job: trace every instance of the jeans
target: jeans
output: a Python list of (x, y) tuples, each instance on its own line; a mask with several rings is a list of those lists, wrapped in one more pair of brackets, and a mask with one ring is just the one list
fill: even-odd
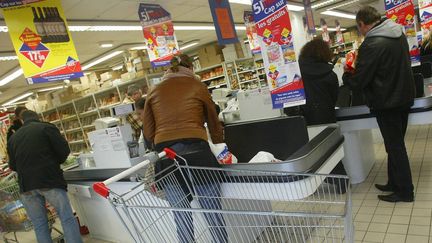
[[(194, 188), (197, 194), (199, 204), (204, 209), (221, 209), (220, 198), (220, 188), (219, 184), (209, 184), (205, 185), (195, 185)], [(194, 242), (194, 230), (192, 214), (191, 212), (180, 212), (174, 211), (174, 219), (177, 229), (177, 234), (181, 243), (187, 243)], [(227, 233), (224, 227), (225, 223), (223, 217), (220, 213), (204, 213), (204, 216), (210, 228), (210, 232), (215, 243), (223, 243), (227, 242)], [(166, 197), (172, 207), (183, 208), (190, 208), (190, 204), (183, 189), (177, 185), (166, 185), (165, 188)]]
[(382, 135), (383, 136), (385, 148), (388, 155), (388, 184), (393, 187), (396, 194), (401, 196), (412, 197), (414, 188), (412, 181), (412, 176), (404, 140), (405, 134), (406, 134), (409, 110), (400, 108), (401, 109), (394, 109), (375, 112), (377, 121)]
[(31, 221), (32, 221), (38, 243), (52, 243), (51, 233), (48, 222), (47, 211), (45, 206), (47, 201), (50, 205), (54, 207), (61, 222), (64, 234), (64, 238), (67, 243), (82, 243), (81, 237), (77, 220), (74, 216), (67, 196), (67, 192), (62, 189), (55, 188), (51, 189), (37, 189), (21, 194), (21, 200)]

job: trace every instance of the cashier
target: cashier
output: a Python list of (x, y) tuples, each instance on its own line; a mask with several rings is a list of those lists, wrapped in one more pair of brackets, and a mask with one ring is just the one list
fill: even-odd
[[(130, 124), (132, 128), (133, 132), (133, 137), (137, 142), (140, 137), (142, 128), (142, 123), (138, 116), (138, 114), (132, 113), (126, 117), (126, 122)], [(123, 104), (125, 104), (136, 103), (142, 96), (142, 92), (138, 86), (136, 85), (129, 85), (127, 91), (127, 97), (123, 100)]]

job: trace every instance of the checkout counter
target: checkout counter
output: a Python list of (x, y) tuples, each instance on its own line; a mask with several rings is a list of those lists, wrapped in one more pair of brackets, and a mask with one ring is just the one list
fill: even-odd
[[(351, 183), (355, 184), (363, 182), (367, 177), (375, 162), (374, 141), (373, 143), (372, 129), (377, 129), (378, 125), (376, 119), (367, 106), (357, 106), (353, 107), (341, 108), (336, 110), (336, 114), (341, 131), (345, 138), (345, 146), (344, 144), (345, 155), (343, 162), (346, 170), (351, 179)], [(408, 125), (417, 125), (432, 124), (432, 96), (415, 99), (414, 105), (411, 108), (408, 121)]]
[[(308, 173), (329, 174), (336, 165), (344, 156), (343, 143), (344, 139), (337, 124), (307, 128), (303, 117), (276, 117), (272, 116), (259, 119), (238, 120), (226, 125), (225, 132), (226, 142), (233, 153), (239, 160), (239, 164), (223, 165), (228, 168), (254, 170), (303, 172)], [(102, 181), (123, 171), (129, 164), (133, 165), (155, 155), (151, 153), (141, 154), (136, 158), (125, 160), (116, 167), (117, 160), (110, 158), (115, 158), (112, 154), (120, 151), (127, 153), (127, 139), (118, 139), (118, 135), (123, 137), (123, 128), (103, 128), (94, 132), (102, 139), (92, 139), (92, 147), (96, 149), (93, 156), (83, 156), (79, 167), (65, 172), (64, 175), (69, 187), (70, 200), (82, 223), (88, 227), (93, 238), (116, 242), (134, 242), (109, 202), (94, 192), (92, 188), (93, 183)], [(111, 189), (118, 193), (126, 192), (137, 184), (136, 179), (147, 172), (143, 172), (110, 185)], [(259, 151), (267, 151), (272, 153), (282, 162), (264, 163), (240, 163), (248, 160)], [(96, 156), (97, 150), (103, 158)], [(93, 158), (95, 163), (87, 162)], [(230, 189), (226, 188), (226, 193), (230, 193)], [(270, 106), (271, 113), (271, 102), (265, 104)], [(304, 198), (310, 195), (299, 195)], [(94, 167), (86, 167), (86, 165), (94, 165)], [(116, 133), (111, 137), (110, 132)], [(288, 180), (285, 184), (291, 184)]]

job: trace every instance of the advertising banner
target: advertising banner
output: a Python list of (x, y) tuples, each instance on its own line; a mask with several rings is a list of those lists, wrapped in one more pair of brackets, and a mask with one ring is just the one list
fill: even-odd
[(256, 26), (266, 73), (270, 89), (273, 107), (275, 109), (280, 109), (286, 107), (301, 105), (306, 104), (304, 88), (299, 66), (294, 49), (292, 29), (286, 0), (253, 0), (254, 18), (256, 22)]
[(1, 1), (0, 6), (3, 10), (3, 16), (8, 27), (10, 36), (20, 64), (26, 79), (29, 84), (41, 83), (79, 78), (83, 75), (76, 51), (67, 26), (66, 19), (61, 4), (60, 0), (54, 0), (24, 1), (13, 0), (9, 1)]
[(309, 34), (315, 34), (316, 32), (314, 20), (313, 13), (311, 5), (311, 0), (303, 0), (304, 10), (305, 8), (305, 14), (307, 29)]
[(402, 25), (404, 28), (408, 43), (410, 48), (411, 62), (411, 66), (416, 66), (420, 65), (420, 50), (417, 38), (416, 31), (415, 14), (414, 5), (412, 0), (397, 0), (399, 1), (391, 0), (384, 0), (385, 4), (386, 14), (387, 18), (391, 19), (397, 23)]
[(420, 15), (421, 27), (423, 34), (423, 38), (427, 37), (429, 34), (431, 30), (432, 22), (432, 0), (420, 0), (418, 1), (419, 5), (419, 11)]
[(245, 11), (244, 14), (244, 19), (246, 27), (246, 32), (249, 43), (250, 48), (253, 54), (257, 54), (261, 53), (261, 51), (259, 43), (254, 19), (253, 12), (249, 11)]
[(340, 45), (344, 44), (344, 40), (342, 31), (341, 30), (341, 25), (339, 21), (337, 20), (335, 20), (336, 31), (335, 40), (335, 44)]
[(322, 39), (326, 42), (330, 44), (330, 38), (328, 30), (328, 27), (326, 21), (322, 18), (321, 17), (320, 22), (322, 33)]
[(179, 53), (179, 47), (174, 32), (174, 27), (172, 22), (170, 13), (168, 12), (158, 4), (147, 4), (141, 3), (138, 12), (141, 23), (149, 57), (152, 67), (158, 67), (170, 65), (170, 61), (175, 55)]
[(238, 40), (233, 18), (231, 11), (230, 5), (228, 0), (208, 0), (214, 23), (218, 40), (219, 45), (223, 45), (232, 44), (239, 42)]
[(305, 16), (303, 16), (303, 23), (304, 31), (306, 35), (306, 41), (310, 41), (313, 40), (313, 36), (314, 34), (308, 32), (307, 20)]

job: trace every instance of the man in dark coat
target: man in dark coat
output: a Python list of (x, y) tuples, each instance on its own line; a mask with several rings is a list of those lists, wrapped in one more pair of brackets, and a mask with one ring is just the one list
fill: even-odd
[(60, 164), (64, 163), (70, 152), (70, 150), (67, 142), (55, 125), (39, 121), (39, 117), (34, 111), (26, 110), (21, 114), (25, 124), (12, 136), (8, 142), (9, 165), (11, 169), (18, 173), (18, 177), (21, 196), (21, 200), (26, 210), (28, 216), (33, 224), (38, 242), (43, 243), (48, 242), (52, 242), (50, 232), (45, 204), (47, 202), (54, 207), (61, 221), (62, 226), (66, 242), (71, 243), (82, 243), (79, 229), (77, 221), (74, 216), (67, 195), (67, 186)]
[(403, 32), (402, 27), (391, 20), (381, 20), (381, 16), (376, 9), (368, 6), (360, 9), (357, 14), (356, 19), (359, 30), (366, 38), (360, 47), (354, 72), (346, 72), (343, 77), (344, 83), (354, 90), (363, 92), (368, 106), (375, 115), (384, 140), (385, 147), (388, 154), (388, 183), (384, 185), (375, 184), (377, 189), (387, 192), (393, 192), (389, 195), (378, 195), (379, 200), (394, 202), (412, 202), (414, 198), (414, 190), (409, 162), (404, 140), (410, 108), (413, 104), (415, 95), (415, 85), (412, 74), (408, 42)]

